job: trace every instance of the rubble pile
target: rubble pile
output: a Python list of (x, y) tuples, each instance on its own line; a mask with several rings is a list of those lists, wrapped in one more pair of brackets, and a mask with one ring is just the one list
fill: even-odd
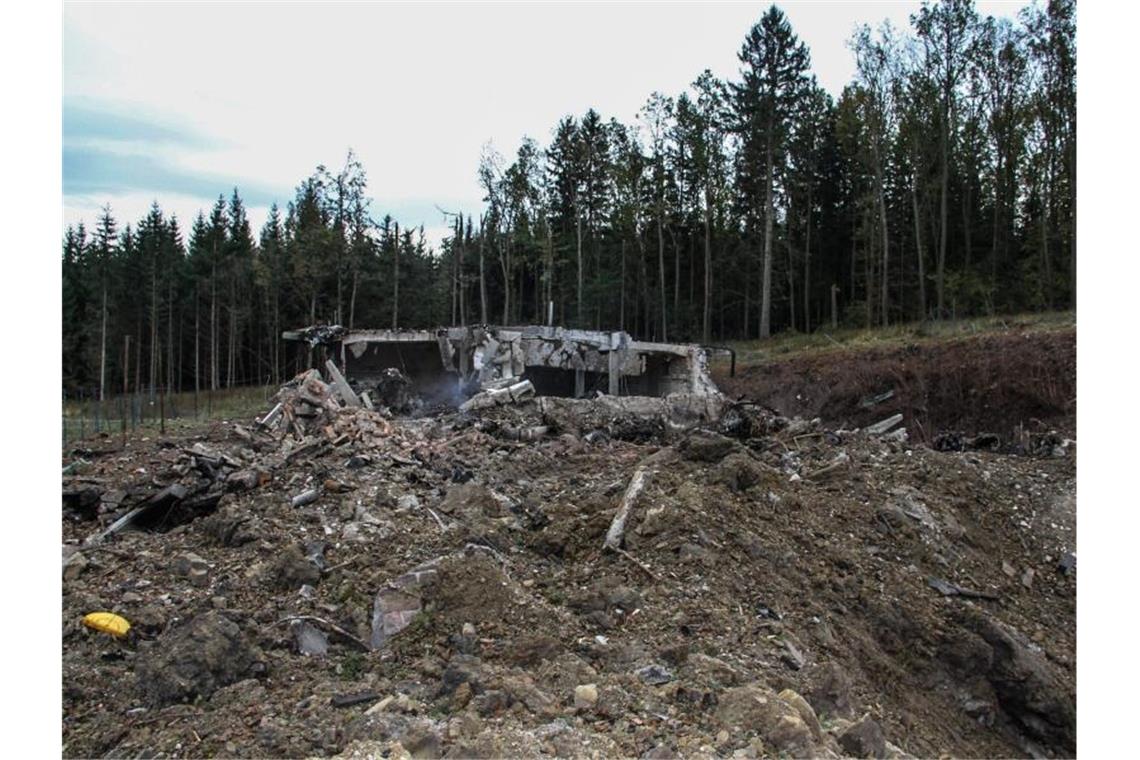
[[(1072, 456), (1012, 457), (980, 448), (944, 451), (913, 445), (890, 416), (857, 430), (781, 415), (760, 405), (701, 397), (562, 399), (512, 392), (517, 380), (502, 386), (511, 401), (417, 418), (397, 418), (311, 371), (286, 384), (258, 421), (225, 423), (157, 440), (99, 440), (63, 461), (64, 756), (515, 757), (856, 757), (1070, 755), (1075, 752), (1075, 470)], [(120, 640), (82, 625), (83, 616), (110, 611), (130, 621), (130, 635)]]

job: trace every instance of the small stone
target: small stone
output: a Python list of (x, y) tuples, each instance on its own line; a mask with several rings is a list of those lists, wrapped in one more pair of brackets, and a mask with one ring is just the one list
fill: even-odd
[(132, 591), (128, 591), (122, 595), (121, 600), (124, 604), (134, 604), (141, 603), (143, 599), (142, 595)]
[(792, 689), (785, 689), (778, 694), (779, 698), (795, 708), (800, 717), (810, 730), (814, 740), (818, 742), (822, 739), (822, 729), (815, 711), (801, 695)]
[(188, 577), (192, 585), (196, 587), (206, 587), (209, 583), (209, 576), (208, 569), (204, 567), (195, 567), (188, 573)]
[(512, 701), (509, 695), (501, 690), (489, 690), (475, 698), (474, 703), (477, 711), (481, 716), (486, 717), (496, 715), (506, 711), (510, 706)]
[(192, 576), (193, 571), (208, 571), (208, 565), (205, 559), (194, 553), (188, 552), (176, 557), (173, 568), (175, 573), (181, 576)]
[(400, 738), (399, 742), (414, 760), (440, 758), (440, 738), (438, 734), (429, 723), (417, 723), (408, 729)]
[(730, 735), (727, 729), (721, 729), (716, 736), (716, 742), (721, 745), (725, 744), (729, 741)]
[(639, 669), (635, 672), (643, 682), (652, 685), (659, 685), (668, 683), (674, 680), (674, 674), (667, 669), (659, 665), (653, 664)]
[(878, 723), (868, 716), (864, 717), (841, 733), (838, 738), (839, 746), (847, 753), (854, 757), (863, 758), (886, 758), (886, 744), (881, 728)]
[(1002, 561), (1002, 572), (1006, 575), (1012, 578), (1016, 576), (1016, 568), (1012, 564), (1007, 561)]
[(1032, 588), (1035, 572), (1034, 568), (1027, 568), (1021, 577), (1021, 582), (1024, 587), (1028, 589)]
[(89, 563), (85, 556), (81, 552), (77, 551), (69, 556), (63, 563), (63, 580), (68, 581), (77, 579), (85, 570)]
[(389, 695), (366, 710), (365, 715), (372, 715), (386, 711), (395, 701), (395, 697), (390, 695)]
[(397, 499), (396, 504), (397, 509), (401, 511), (412, 511), (420, 509), (420, 499), (414, 494), (404, 494)]
[(584, 684), (576, 687), (574, 693), (574, 707), (581, 709), (586, 709), (591, 708), (598, 702), (598, 692), (596, 684)]
[(473, 695), (473, 690), (470, 682), (465, 681), (456, 688), (452, 697), (453, 710), (461, 710), (469, 703)]
[(781, 659), (793, 670), (800, 670), (804, 666), (805, 660), (804, 656), (796, 646), (790, 640), (784, 640), (784, 651), (781, 655)]
[(463, 636), (476, 636), (476, 628), (471, 622), (467, 622), (463, 624), (461, 632)]
[(299, 653), (306, 656), (325, 656), (328, 651), (328, 639), (324, 632), (305, 621), (294, 621), (292, 629), (296, 646)]

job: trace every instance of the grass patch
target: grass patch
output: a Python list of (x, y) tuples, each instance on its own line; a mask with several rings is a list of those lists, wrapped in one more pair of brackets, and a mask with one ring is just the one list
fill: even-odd
[[(1066, 311), (975, 318), (968, 319), (903, 323), (884, 328), (842, 328), (833, 331), (828, 327), (822, 327), (811, 333), (783, 332), (765, 340), (731, 341), (727, 344), (737, 352), (737, 370), (797, 354), (892, 347), (970, 338), (985, 334), (1071, 330), (1076, 326), (1076, 312)], [(715, 370), (727, 372), (730, 360), (723, 354), (716, 354), (711, 361)]]
[(187, 392), (153, 396), (145, 392), (128, 396), (114, 396), (102, 402), (96, 399), (64, 398), (62, 404), (62, 433), (65, 447), (103, 433), (117, 435), (122, 432), (124, 420), (128, 436), (159, 431), (165, 425), (167, 432), (194, 428), (208, 422), (231, 419), (250, 420), (268, 411), (271, 398), (278, 388), (274, 386), (248, 386), (209, 392)]

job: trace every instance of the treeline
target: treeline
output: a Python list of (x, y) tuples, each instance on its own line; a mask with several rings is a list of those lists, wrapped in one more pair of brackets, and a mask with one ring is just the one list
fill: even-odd
[[(120, 229), (109, 208), (104, 209), (93, 232), (81, 224), (66, 231), (63, 248), (63, 378), (65, 389), (81, 389), (101, 395), (166, 387), (172, 391), (219, 389), (259, 382), (278, 382), (297, 368), (305, 353), (289, 353), (280, 336), (284, 330), (319, 322), (372, 327), (393, 324), (441, 324), (447, 321), (446, 302), (437, 296), (440, 263), (426, 245), (422, 229), (403, 228), (388, 216), (377, 222), (371, 216), (364, 169), (350, 151), (344, 167), (334, 174), (322, 166), (300, 184), (284, 215), (274, 204), (256, 240), (237, 188), (228, 200), (220, 195), (208, 214), (199, 212), (185, 241), (178, 220), (154, 204), (145, 218)], [(411, 295), (399, 296), (396, 283)]]
[(948, 0), (920, 8), (907, 30), (862, 27), (850, 39), (857, 74), (836, 101), (820, 88), (811, 73), (809, 52), (778, 8), (770, 8), (743, 39), (738, 79), (723, 82), (706, 71), (676, 97), (653, 92), (631, 125), (590, 111), (560, 120), (546, 147), (526, 137), (509, 163), (488, 144), (478, 164), (486, 205), (477, 220), (452, 214), (453, 230), (437, 252), (426, 249), (422, 235), (370, 217), (364, 171), (352, 156), (335, 176), (322, 168), (300, 185), (283, 218), (275, 208), (256, 242), (236, 193), (196, 220), (184, 247), (176, 223), (155, 207), (147, 218), (119, 233), (107, 211), (93, 233), (69, 229), (64, 246), (64, 381), (88, 386), (122, 381), (121, 347), (104, 349), (104, 336), (133, 336), (129, 371), (135, 384), (220, 386), (282, 376), (289, 369), (278, 337), (283, 328), (323, 321), (359, 326), (553, 322), (570, 326), (623, 329), (646, 339), (713, 341), (839, 324), (858, 325), (1075, 306), (1076, 188), (1075, 4), (1057, 0), (1023, 9), (1016, 22), (979, 16), (966, 0)]

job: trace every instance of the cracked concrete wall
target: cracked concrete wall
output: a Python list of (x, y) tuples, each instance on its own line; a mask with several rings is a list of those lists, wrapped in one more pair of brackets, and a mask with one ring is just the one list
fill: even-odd
[[(696, 345), (634, 341), (627, 333), (571, 329), (545, 326), (500, 327), (490, 326), (444, 327), (436, 330), (369, 330), (347, 331), (337, 328), (314, 328), (286, 333), (284, 337), (297, 339), (320, 335), (328, 343), (339, 343), (341, 362), (348, 376), (372, 375), (386, 364), (408, 373), (406, 356), (415, 355), (415, 380), (422, 382), (432, 363), (435, 372), (453, 374), (461, 386), (473, 381), (485, 389), (516, 380), (529, 373), (551, 395), (586, 396), (597, 390), (613, 395), (645, 395), (662, 397), (678, 393), (704, 395), (719, 393), (709, 373), (707, 352)], [(568, 372), (573, 379), (557, 376), (553, 371)]]

